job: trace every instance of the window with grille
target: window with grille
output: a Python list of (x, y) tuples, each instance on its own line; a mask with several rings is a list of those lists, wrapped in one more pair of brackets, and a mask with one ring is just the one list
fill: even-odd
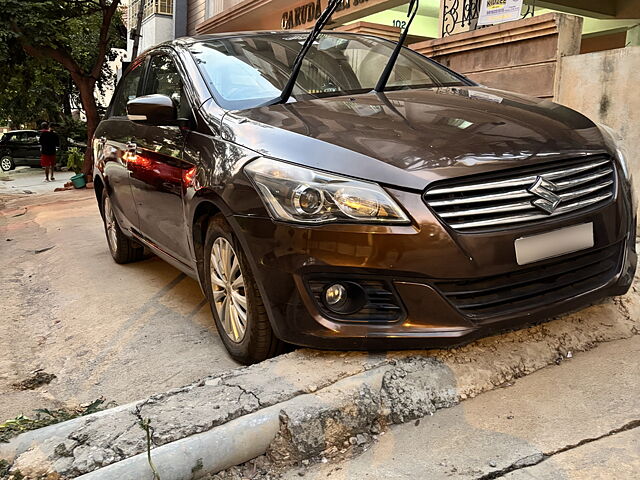
[(127, 13), (128, 13), (128, 25), (134, 29), (137, 21), (137, 16), (140, 4), (141, 1), (143, 2), (143, 20), (154, 14), (173, 15), (173, 0), (136, 0), (131, 0)]

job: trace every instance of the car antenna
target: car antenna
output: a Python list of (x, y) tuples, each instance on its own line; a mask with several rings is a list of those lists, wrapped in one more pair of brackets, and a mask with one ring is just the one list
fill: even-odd
[(399, 39), (374, 89), (377, 92), (383, 92), (385, 88), (393, 68), (405, 41), (411, 24), (417, 13), (419, 2), (418, 0), (411, 0), (408, 8), (407, 15), (409, 19), (405, 28), (400, 35)]
[(291, 95), (299, 73), (301, 69), (303, 60), (313, 44), (318, 37), (336, 9), (341, 5), (343, 0), (329, 0), (327, 7), (320, 15), (309, 35), (302, 46), (294, 61), (292, 70), (290, 76), (281, 93), (277, 98), (267, 102), (260, 106), (266, 106), (281, 103), (286, 103), (289, 99)]

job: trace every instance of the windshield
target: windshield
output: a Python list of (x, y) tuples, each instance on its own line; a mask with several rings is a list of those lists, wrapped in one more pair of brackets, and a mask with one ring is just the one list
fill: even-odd
[[(260, 34), (208, 40), (195, 43), (191, 46), (191, 51), (216, 100), (224, 109), (242, 109), (255, 107), (278, 96), (284, 87), (291, 72), (292, 64), (307, 35), (283, 33), (279, 34)], [(395, 43), (369, 36), (349, 34), (328, 33), (321, 34), (304, 59), (292, 96), (294, 100), (368, 92), (373, 90), (394, 48)], [(466, 85), (462, 78), (409, 49), (402, 49), (387, 84), (387, 90)]]

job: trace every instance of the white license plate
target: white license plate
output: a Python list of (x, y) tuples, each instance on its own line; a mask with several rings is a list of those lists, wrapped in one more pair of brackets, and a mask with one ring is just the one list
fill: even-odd
[(594, 243), (593, 223), (588, 223), (580, 225), (564, 228), (547, 233), (528, 237), (519, 238), (515, 240), (515, 251), (518, 265), (523, 265), (546, 259), (555, 257), (593, 247)]

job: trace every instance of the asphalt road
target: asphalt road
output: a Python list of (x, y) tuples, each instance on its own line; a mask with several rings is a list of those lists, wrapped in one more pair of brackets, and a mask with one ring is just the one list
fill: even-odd
[[(84, 190), (36, 194), (6, 194), (7, 182), (0, 181), (0, 282), (2, 289), (0, 307), (0, 422), (20, 414), (32, 415), (35, 408), (57, 408), (90, 402), (99, 397), (121, 404), (188, 384), (206, 376), (235, 367), (236, 363), (229, 358), (219, 338), (208, 307), (197, 283), (156, 257), (125, 266), (115, 264), (110, 257), (93, 190)], [(14, 174), (25, 189), (52, 190), (53, 185), (38, 182), (41, 171), (34, 168), (32, 172)], [(35, 370), (56, 375), (50, 383), (28, 390), (21, 390), (15, 385), (32, 377)]]

